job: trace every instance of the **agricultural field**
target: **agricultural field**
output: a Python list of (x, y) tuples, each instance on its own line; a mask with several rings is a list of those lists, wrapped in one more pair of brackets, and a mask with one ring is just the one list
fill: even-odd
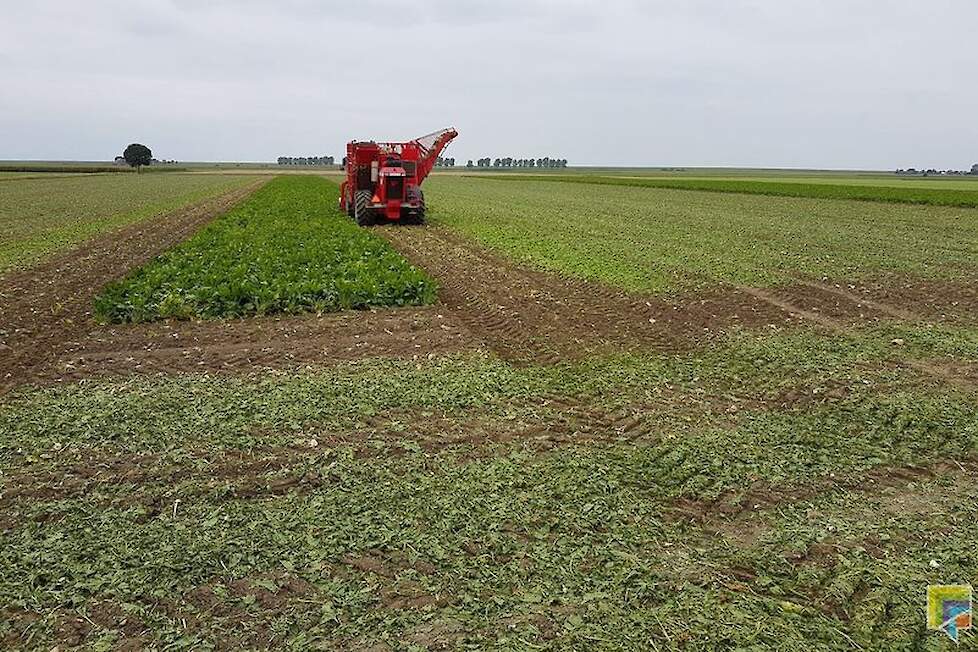
[(434, 282), (390, 249), (386, 241), (358, 227), (334, 208), (339, 196), (337, 185), (318, 177), (279, 177), (185, 243), (107, 288), (95, 301), (97, 315), (111, 322), (136, 322), (167, 318), (237, 317), (256, 314), (313, 312), (431, 303), (436, 295)]
[(902, 203), (924, 205), (956, 206), (972, 208), (978, 207), (978, 182), (966, 179), (952, 181), (942, 180), (932, 182), (915, 178), (903, 182), (898, 178), (883, 180), (877, 178), (852, 180), (848, 184), (832, 178), (805, 179), (801, 178), (691, 178), (680, 176), (669, 177), (661, 176), (541, 175), (522, 174), (518, 175), (490, 175), (485, 177), (508, 181), (542, 179), (559, 182), (632, 187), (657, 188), (757, 195)]
[(247, 183), (255, 178), (222, 175), (150, 174), (63, 175), (59, 173), (46, 173), (43, 177), (35, 173), (0, 175), (0, 234), (0, 272), (32, 263), (45, 256), (95, 236), (158, 214), (220, 194)]
[(687, 168), (623, 168), (577, 167), (572, 169), (506, 168), (493, 169), (456, 167), (441, 173), (504, 178), (508, 175), (519, 178), (530, 177), (547, 178), (573, 177), (592, 177), (600, 179), (626, 179), (700, 181), (749, 181), (773, 183), (824, 184), (833, 185), (936, 188), (946, 188), (966, 190), (978, 190), (978, 176), (968, 175), (920, 175), (896, 174), (892, 172), (790, 169), (708, 168), (695, 167)]
[(864, 174), (860, 175), (827, 173), (815, 173), (799, 171), (794, 174), (765, 175), (761, 173), (730, 176), (720, 174), (712, 175), (703, 175), (698, 172), (682, 174), (662, 175), (607, 174), (601, 175), (613, 178), (665, 178), (699, 180), (736, 180), (775, 183), (823, 184), (872, 187), (950, 189), (978, 191), (978, 176), (934, 176), (930, 177), (888, 174)]
[[(336, 185), (316, 175), (240, 180), (226, 198), (119, 228), (0, 279), (7, 305), (0, 322), (0, 648), (20, 649), (671, 650), (759, 649), (876, 650), (957, 649), (945, 635), (925, 629), (926, 585), (978, 580), (978, 273), (978, 209), (897, 201), (775, 196), (629, 185), (438, 175), (427, 180), (428, 226), (358, 228), (336, 208)], [(93, 177), (48, 183), (105, 183)]]
[[(791, 283), (800, 276), (841, 280), (866, 279), (888, 273), (933, 277), (959, 278), (973, 274), (978, 252), (978, 226), (973, 209), (908, 206), (884, 202), (829, 201), (807, 198), (783, 198), (663, 189), (584, 183), (562, 183), (525, 178), (518, 181), (439, 177), (432, 180), (438, 219), (468, 236), (532, 265), (637, 291), (674, 292), (700, 286), (746, 283), (769, 285)], [(491, 203), (480, 199), (492, 195)]]

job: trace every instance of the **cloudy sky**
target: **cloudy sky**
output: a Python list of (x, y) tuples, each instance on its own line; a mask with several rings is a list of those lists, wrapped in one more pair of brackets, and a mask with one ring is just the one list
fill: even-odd
[(342, 3), (317, 0), (4, 0), (0, 24), (0, 159), (109, 159), (134, 139), (150, 145), (157, 156), (182, 160), (271, 160), (280, 155), (341, 154), (349, 139), (402, 140), (454, 124), (462, 134), (447, 152), (460, 160), (482, 156), (563, 156), (575, 164), (818, 167), (833, 168), (970, 167), (978, 158), (978, 2), (971, 0), (350, 0)]

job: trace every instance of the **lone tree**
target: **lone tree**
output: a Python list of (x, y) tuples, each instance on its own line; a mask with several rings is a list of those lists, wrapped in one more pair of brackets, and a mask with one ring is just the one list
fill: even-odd
[(138, 143), (134, 143), (127, 146), (123, 154), (123, 157), (130, 167), (136, 167), (138, 172), (140, 167), (150, 165), (152, 160), (152, 153), (150, 149), (144, 145)]

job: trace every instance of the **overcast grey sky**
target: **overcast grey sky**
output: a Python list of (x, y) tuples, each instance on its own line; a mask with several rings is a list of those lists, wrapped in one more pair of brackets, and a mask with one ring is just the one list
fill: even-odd
[(133, 140), (147, 143), (158, 157), (186, 160), (271, 160), (280, 155), (341, 154), (350, 138), (403, 140), (454, 124), (461, 135), (447, 152), (460, 160), (482, 156), (564, 156), (574, 164), (641, 165), (712, 165), (845, 168), (968, 167), (978, 159), (978, 3), (973, 0), (487, 0), (365, 0), (337, 2), (310, 0), (4, 0), (0, 25), (0, 159), (109, 159)]

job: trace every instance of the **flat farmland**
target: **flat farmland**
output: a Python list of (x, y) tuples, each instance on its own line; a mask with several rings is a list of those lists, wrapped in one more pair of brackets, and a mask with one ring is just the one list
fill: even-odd
[(146, 174), (66, 175), (58, 173), (6, 173), (0, 175), (0, 234), (0, 271), (23, 265), (65, 247), (159, 213), (163, 213), (248, 183), (249, 178), (223, 175), (209, 176), (173, 173), (167, 174)]
[(735, 283), (784, 284), (799, 276), (840, 279), (863, 279), (891, 272), (930, 277), (959, 277), (973, 273), (978, 250), (978, 227), (973, 210), (940, 206), (914, 207), (894, 203), (770, 197), (752, 194), (733, 194), (572, 182), (435, 177), (430, 184), (439, 191), (436, 201), (438, 219), (465, 234), (531, 264), (640, 291), (668, 292), (706, 284)]
[(334, 208), (338, 199), (337, 185), (318, 177), (279, 178), (180, 246), (108, 288), (96, 301), (96, 310), (106, 321), (131, 322), (178, 317), (235, 317), (255, 314), (319, 312), (393, 305), (415, 305), (433, 302), (436, 284), (393, 252), (383, 240), (358, 227)]
[[(0, 543), (0, 640), (6, 648), (453, 650), (943, 649), (940, 638), (925, 629), (923, 596), (928, 583), (973, 582), (978, 575), (978, 299), (975, 270), (978, 210), (960, 207), (716, 192), (603, 184), (439, 175), (427, 180), (428, 226), (360, 229), (335, 209), (337, 187), (323, 178), (293, 176), (243, 181), (224, 199), (107, 232), (0, 279), (9, 306), (0, 319)], [(370, 301), (327, 302), (347, 280)]]

